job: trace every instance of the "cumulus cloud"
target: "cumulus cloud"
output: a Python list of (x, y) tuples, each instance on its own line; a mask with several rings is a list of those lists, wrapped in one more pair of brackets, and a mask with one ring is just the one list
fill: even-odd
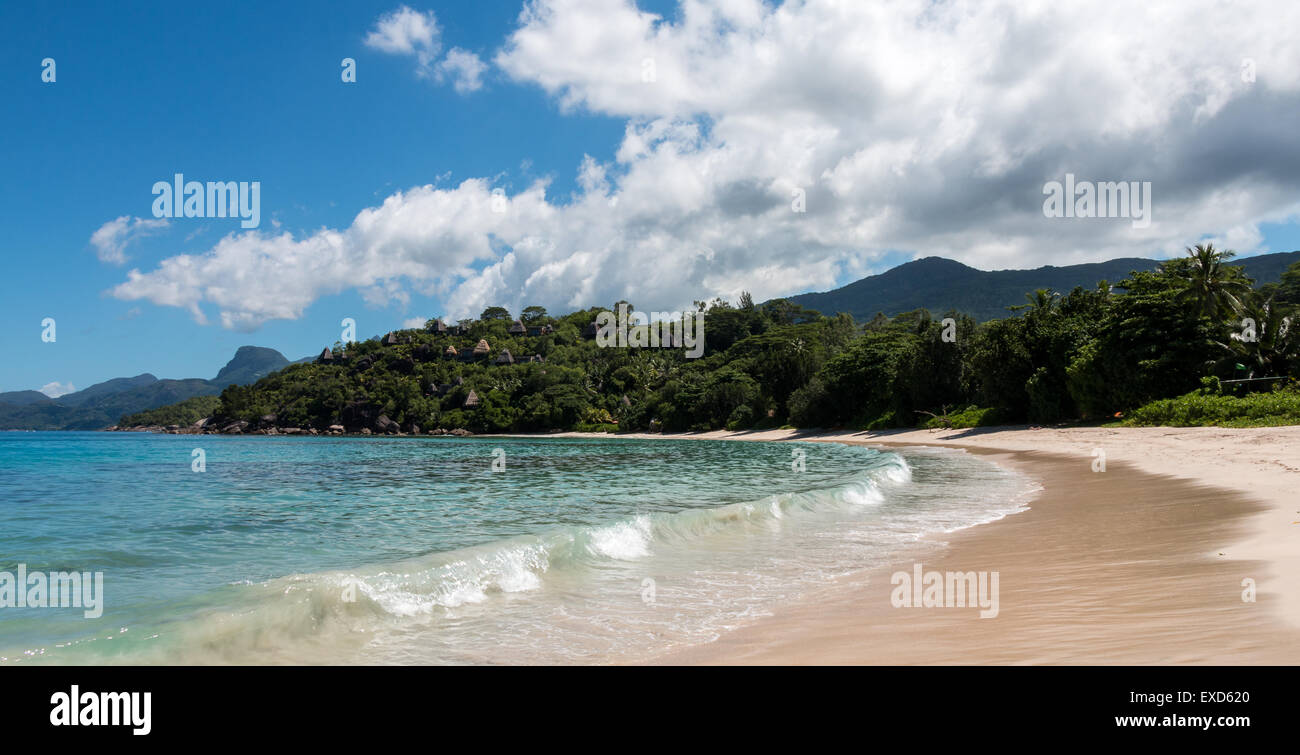
[(433, 11), (420, 12), (404, 5), (381, 16), (363, 40), (366, 46), (389, 54), (415, 57), (417, 64), (417, 75), (443, 83), (450, 82), (456, 91), (463, 94), (482, 89), (482, 76), (488, 67), (477, 54), (455, 46), (439, 61), (442, 46), (442, 30)]
[(397, 9), (381, 16), (363, 41), (367, 46), (390, 54), (415, 56), (419, 65), (418, 71), (428, 74), (441, 49), (441, 31), (433, 11), (420, 12), (404, 5)]
[[(885, 254), (943, 255), (989, 270), (1173, 253), (1204, 236), (1227, 239), (1242, 252), (1259, 250), (1260, 224), (1300, 218), (1300, 142), (1294, 138), (1294, 115), (1300, 111), (1300, 53), (1289, 30), (1300, 27), (1300, 5), (1282, 0), (1230, 7), (1215, 0), (1166, 0), (1142, 4), (1048, 1), (833, 3), (685, 2), (672, 22), (623, 3), (606, 0), (534, 0), (492, 61), (519, 85), (541, 87), (569, 112), (622, 118), (625, 133), (615, 154), (590, 156), (575, 167), (579, 189), (573, 197), (551, 197), (541, 181), (512, 196), (493, 196), (489, 179), (404, 190), (359, 213), (348, 228), (323, 230), (302, 238), (256, 231), (227, 236), (203, 255), (175, 255), (150, 272), (131, 271), (114, 295), (187, 308), (203, 321), (202, 302), (215, 306), (225, 327), (251, 329), (272, 318), (296, 318), (316, 298), (355, 287), (372, 303), (399, 302), (412, 293), (437, 297), (450, 317), (473, 315), (489, 305), (541, 304), (556, 311), (628, 299), (642, 309), (680, 309), (698, 299), (750, 290), (757, 299), (823, 288), (871, 272)], [(1153, 223), (1141, 229), (1124, 220), (1044, 217), (1043, 186), (1069, 173), (1090, 181), (1151, 181)], [(1252, 61), (1253, 81), (1243, 75), (1243, 58)]]
[(76, 390), (74, 384), (55, 381), (46, 384), (38, 391), (52, 398), (57, 398), (61, 396), (75, 392)]
[(450, 80), (456, 92), (465, 93), (479, 90), (482, 86), (481, 76), (488, 66), (475, 54), (457, 47), (449, 50), (445, 58), (436, 67), (436, 75), (439, 82)]
[(90, 238), (90, 244), (95, 248), (98, 258), (103, 262), (120, 265), (126, 262), (125, 247), (136, 239), (156, 232), (167, 227), (169, 222), (164, 219), (144, 219), (128, 216), (122, 216), (106, 223), (93, 233)]

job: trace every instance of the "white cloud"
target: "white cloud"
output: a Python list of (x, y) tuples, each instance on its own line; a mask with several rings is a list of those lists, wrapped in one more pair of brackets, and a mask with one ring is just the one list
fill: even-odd
[(69, 383), (63, 383), (56, 381), (48, 383), (38, 391), (52, 398), (56, 398), (76, 391), (75, 385)]
[(464, 94), (482, 89), (482, 76), (488, 66), (476, 54), (455, 46), (442, 59), (438, 59), (442, 48), (441, 29), (433, 11), (421, 12), (404, 5), (395, 10), (382, 15), (363, 41), (370, 48), (394, 55), (414, 56), (417, 62), (416, 75), (443, 83), (450, 82), (458, 93)]
[(139, 238), (156, 232), (167, 227), (169, 222), (164, 219), (143, 219), (136, 217), (122, 216), (106, 223), (93, 233), (90, 239), (90, 244), (95, 247), (98, 258), (103, 262), (120, 265), (126, 262), (125, 249), (128, 244)]
[[(574, 168), (580, 188), (574, 197), (553, 198), (539, 182), (510, 197), (504, 212), (494, 212), (489, 179), (471, 179), (451, 188), (414, 187), (360, 212), (349, 227), (300, 237), (253, 232), (227, 236), (203, 255), (175, 255), (150, 272), (131, 271), (114, 295), (187, 308), (202, 322), (201, 302), (215, 306), (225, 327), (252, 329), (270, 319), (299, 317), (312, 300), (348, 289), (360, 290), (371, 304), (405, 303), (412, 293), (439, 297), (450, 318), (476, 314), (488, 305), (542, 304), (556, 312), (626, 298), (642, 309), (678, 310), (698, 299), (750, 290), (757, 299), (827, 288), (845, 277), (860, 277), (889, 252), (948, 256), (989, 270), (1174, 253), (1205, 235), (1229, 239), (1244, 253), (1260, 244), (1260, 223), (1300, 219), (1300, 143), (1294, 136), (1295, 113), (1300, 111), (1300, 53), (1290, 31), (1300, 27), (1300, 4), (1279, 1), (1230, 7), (1215, 0), (1167, 0), (1134, 6), (1091, 2), (929, 2), (766, 5), (755, 0), (687, 1), (671, 24), (624, 1), (536, 0), (493, 60), (509, 78), (548, 91), (564, 108), (626, 119), (624, 138), (614, 155), (588, 157)], [(1143, 230), (1124, 220), (1048, 219), (1042, 213), (1042, 185), (1069, 172), (1084, 180), (1153, 182), (1153, 223)], [(1257, 81), (1241, 81), (1241, 58), (1256, 60)], [(806, 213), (791, 210), (795, 191), (806, 196)], [(1188, 44), (1213, 30), (1214, 45)]]
[(366, 36), (364, 42), (366, 46), (391, 54), (416, 56), (420, 70), (423, 76), (428, 74), (441, 49), (441, 31), (433, 11), (419, 12), (404, 5), (395, 10), (383, 15), (376, 22), (375, 26)]
[(481, 77), (487, 66), (476, 54), (457, 47), (449, 50), (445, 58), (436, 67), (436, 72), (439, 82), (451, 80), (456, 91), (462, 94), (479, 90), (482, 86)]

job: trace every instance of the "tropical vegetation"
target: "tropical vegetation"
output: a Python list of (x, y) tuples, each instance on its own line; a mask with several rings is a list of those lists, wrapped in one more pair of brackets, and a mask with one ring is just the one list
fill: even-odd
[(600, 307), (554, 317), (538, 306), (527, 307), (516, 321), (504, 307), (491, 307), (478, 318), (451, 326), (432, 319), (424, 327), (336, 346), (314, 362), (292, 364), (248, 386), (231, 385), (222, 392), (210, 426), (240, 422), (250, 431), (264, 427), (420, 432), (460, 429), (476, 432), (532, 432), (562, 430), (675, 431), (781, 427), (964, 427), (1000, 423), (1054, 423), (1066, 421), (1188, 423), (1300, 423), (1300, 336), (1293, 324), (1300, 309), (1300, 263), (1293, 264), (1279, 283), (1257, 287), (1232, 261), (1233, 254), (1205, 244), (1151, 271), (1134, 271), (1123, 280), (1064, 292), (1038, 289), (1000, 318), (981, 323), (967, 315), (919, 310), (857, 322), (849, 314), (825, 315), (781, 298), (757, 305), (745, 294), (735, 306), (721, 299), (694, 305), (704, 316), (704, 356), (688, 360), (682, 348), (603, 348), (591, 335)]

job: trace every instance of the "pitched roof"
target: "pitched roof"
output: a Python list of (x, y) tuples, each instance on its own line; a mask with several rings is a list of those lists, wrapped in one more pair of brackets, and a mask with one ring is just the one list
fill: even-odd
[(473, 350), (475, 356), (490, 354), (490, 348), (486, 339), (480, 339)]
[(513, 364), (515, 361), (511, 353), (508, 349), (503, 349), (499, 356), (495, 360), (497, 364)]
[(515, 320), (511, 325), (508, 332), (515, 334), (521, 334), (527, 332), (525, 327), (520, 320)]
[(463, 403), (463, 408), (474, 408), (478, 406), (480, 401), (477, 393), (473, 390), (471, 390)]

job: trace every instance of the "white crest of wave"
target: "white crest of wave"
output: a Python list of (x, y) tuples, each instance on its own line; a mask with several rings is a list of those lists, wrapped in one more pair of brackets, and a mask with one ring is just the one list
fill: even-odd
[(430, 613), (437, 607), (452, 608), (469, 603), (483, 602), (491, 592), (521, 592), (539, 589), (543, 585), (541, 576), (550, 566), (545, 547), (530, 544), (499, 548), (466, 554), (458, 560), (407, 573), (383, 572), (357, 581), (361, 593), (387, 613), (398, 616), (410, 616)]
[(594, 553), (616, 560), (632, 560), (650, 555), (650, 542), (652, 535), (649, 517), (641, 514), (632, 519), (588, 530), (589, 547)]

